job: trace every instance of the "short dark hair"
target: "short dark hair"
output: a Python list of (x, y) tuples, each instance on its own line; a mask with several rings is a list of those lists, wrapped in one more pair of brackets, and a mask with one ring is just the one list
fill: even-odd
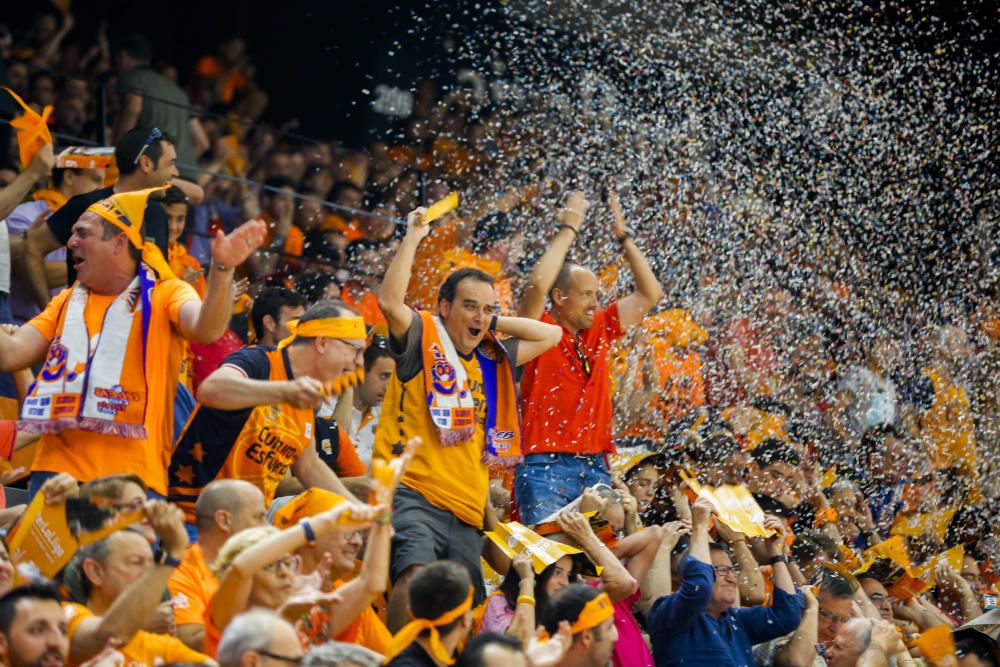
[(335, 184), (331, 189), (329, 193), (330, 200), (335, 202), (344, 191), (352, 191), (364, 196), (363, 190), (355, 185), (356, 184), (346, 181), (342, 181)]
[(825, 593), (837, 599), (853, 599), (854, 595), (854, 590), (850, 582), (843, 576), (838, 573), (831, 570), (824, 570), (819, 586), (819, 593)]
[(117, 45), (117, 50), (123, 52), (132, 58), (140, 62), (147, 63), (152, 59), (152, 48), (149, 40), (143, 35), (136, 33), (130, 33), (121, 38)]
[(144, 156), (148, 156), (156, 167), (164, 152), (164, 143), (175, 144), (174, 139), (166, 133), (161, 131), (161, 136), (151, 141), (143, 152), (143, 148), (152, 131), (152, 127), (139, 126), (128, 131), (117, 141), (115, 148), (115, 161), (120, 175), (125, 176), (133, 173), (138, 170), (137, 157), (142, 150)]
[[(289, 178), (281, 176), (272, 176), (265, 181), (264, 185), (268, 188), (273, 188), (278, 190), (282, 190), (288, 188), (294, 191), (296, 188), (296, 184)], [(292, 193), (279, 193), (265, 189), (263, 194), (270, 196), (275, 196), (279, 194), (294, 194)]]
[[(454, 561), (443, 560), (434, 562), (418, 570), (411, 578), (408, 586), (410, 611), (415, 619), (434, 619), (454, 609), (463, 603), (468, 596), (471, 585), (471, 579), (467, 569)], [(438, 632), (443, 636), (451, 632), (461, 620), (461, 617), (452, 622), (438, 627)]]
[(166, 206), (177, 204), (182, 204), (190, 206), (190, 201), (184, 191), (176, 186), (171, 186), (164, 192), (160, 201), (161, 205)]
[(53, 187), (57, 189), (61, 187), (63, 183), (65, 174), (67, 171), (71, 171), (78, 175), (83, 171), (82, 169), (72, 168), (54, 168), (51, 173), (51, 180)]
[(601, 593), (600, 589), (580, 583), (575, 583), (565, 587), (550, 599), (540, 621), (550, 635), (554, 635), (557, 631), (560, 622), (565, 621), (572, 623), (576, 622), (587, 603), (598, 597)]
[(450, 274), (441, 286), (439, 290), (438, 299), (438, 304), (446, 300), (450, 303), (454, 301), (456, 294), (458, 285), (464, 280), (469, 279), (486, 283), (493, 286), (495, 281), (493, 277), (478, 269), (465, 267), (457, 270)]
[(371, 343), (367, 346), (364, 355), (364, 368), (366, 373), (370, 371), (378, 359), (392, 356), (389, 350), (387, 339), (383, 336), (376, 335), (372, 339)]
[(0, 633), (9, 637), (10, 630), (17, 613), (16, 609), (18, 602), (25, 599), (48, 600), (61, 604), (62, 600), (56, 588), (48, 582), (31, 582), (25, 585), (13, 588), (0, 598)]
[(457, 664), (457, 667), (485, 667), (485, 650), (492, 645), (497, 645), (516, 653), (522, 653), (521, 641), (512, 636), (495, 632), (483, 632), (471, 638), (466, 645)]
[(276, 322), (279, 318), (281, 307), (293, 308), (298, 307), (305, 307), (307, 302), (302, 295), (288, 288), (277, 286), (263, 288), (254, 300), (250, 313), (250, 320), (258, 336), (264, 331), (263, 320), (266, 315), (270, 315)]
[(510, 217), (507, 213), (499, 212), (493, 212), (481, 218), (477, 222), (472, 237), (472, 252), (481, 253), (510, 236), (512, 232), (512, 225)]
[(801, 458), (795, 450), (785, 442), (775, 438), (770, 438), (763, 442), (750, 453), (753, 458), (761, 468), (777, 463), (785, 463), (792, 466), (797, 466), (801, 463)]
[(885, 441), (889, 438), (900, 438), (900, 435), (892, 424), (879, 424), (868, 429), (863, 435), (857, 451), (857, 459), (860, 465), (864, 468), (864, 472), (868, 472), (871, 466), (872, 458), (877, 454), (885, 456)]

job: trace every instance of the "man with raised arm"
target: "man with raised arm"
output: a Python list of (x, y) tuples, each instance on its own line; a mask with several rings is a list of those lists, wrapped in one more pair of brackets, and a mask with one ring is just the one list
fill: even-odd
[(33, 496), (45, 481), (59, 472), (67, 472), (81, 483), (112, 474), (133, 473), (145, 480), (150, 490), (161, 497), (167, 493), (167, 469), (173, 424), (171, 408), (177, 388), (177, 379), (186, 341), (212, 342), (227, 328), (233, 305), (233, 271), (262, 243), (265, 232), (263, 222), (248, 222), (226, 236), (219, 232), (212, 243), (212, 263), (203, 300), (188, 283), (174, 277), (160, 249), (146, 238), (144, 220), (148, 195), (158, 188), (133, 192), (119, 192), (90, 206), (73, 224), (67, 247), (77, 276), (75, 284), (55, 297), (43, 312), (12, 334), (0, 331), (0, 370), (15, 371), (46, 361), (23, 403), (20, 429), (42, 435), (33, 464), (29, 492)]
[[(385, 275), (378, 302), (386, 318), (390, 335), (389, 348), (397, 365), (387, 390), (375, 439), (375, 456), (388, 459), (414, 436), (423, 440), (394, 498), (394, 536), (391, 573), (394, 584), (389, 606), (389, 630), (397, 630), (407, 619), (407, 581), (420, 566), (445, 558), (457, 561), (468, 569), (476, 590), (476, 604), (485, 598), (480, 562), (481, 542), (478, 531), (482, 528), (489, 490), (487, 461), (514, 464), (520, 457), (520, 435), (514, 370), (558, 343), (560, 332), (557, 326), (523, 318), (497, 316), (493, 278), (478, 270), (465, 268), (453, 272), (440, 287), (436, 313), (414, 311), (403, 302), (417, 248), (431, 229), (423, 220), (424, 208), (409, 214), (407, 232)], [(510, 336), (501, 343), (495, 333)]]
[[(600, 482), (611, 483), (606, 455), (613, 450), (609, 349), (625, 330), (640, 323), (648, 310), (663, 296), (662, 288), (625, 223), (617, 195), (613, 191), (607, 200), (613, 216), (613, 238), (621, 246), (633, 273), (636, 289), (630, 294), (599, 310), (597, 276), (590, 270), (566, 258), (570, 247), (576, 239), (590, 203), (580, 191), (571, 194), (559, 219), (557, 232), (529, 276), (519, 315), (560, 326), (561, 342), (526, 367), (521, 387), (524, 463), (518, 467), (514, 491), (523, 523), (535, 524), (582, 494), (583, 489)], [(551, 298), (551, 309), (545, 310), (546, 298)]]

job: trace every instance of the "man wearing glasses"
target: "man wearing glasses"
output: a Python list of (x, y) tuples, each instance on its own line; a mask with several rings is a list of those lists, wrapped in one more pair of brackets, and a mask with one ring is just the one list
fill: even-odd
[(324, 301), (309, 308), (298, 321), (289, 325), (293, 333), (276, 347), (262, 346), (247, 347), (230, 355), (198, 388), (199, 402), (178, 441), (169, 466), (169, 499), (185, 510), (190, 532), (194, 532), (195, 504), (204, 486), (217, 479), (242, 479), (260, 488), (267, 506), (271, 504), (279, 484), (289, 472), (307, 489), (316, 486), (349, 498), (353, 496), (329, 467), (320, 460), (315, 443), (315, 410), (332, 394), (331, 385), (342, 376), (352, 374), (363, 365), (365, 338), (364, 321), (340, 302)]
[(768, 517), (765, 525), (776, 533), (765, 541), (774, 574), (775, 589), (772, 607), (733, 608), (739, 600), (738, 579), (740, 572), (725, 548), (709, 541), (709, 523), (714, 507), (704, 498), (699, 498), (692, 507), (692, 524), (689, 553), (682, 561), (682, 580), (677, 593), (662, 597), (653, 603), (648, 619), (656, 667), (686, 666), (754, 665), (751, 645), (767, 642), (792, 632), (798, 626), (802, 613), (803, 597), (795, 590), (788, 568), (784, 542), (785, 534), (778, 519)]
[[(49, 217), (44, 225), (35, 226), (28, 230), (23, 244), (24, 272), (37, 305), (42, 310), (50, 302), (50, 296), (44, 264), (45, 255), (68, 244), (73, 225), (90, 206), (117, 193), (133, 192), (170, 184), (180, 187), (194, 204), (200, 203), (204, 196), (203, 190), (191, 182), (178, 178), (177, 157), (172, 138), (155, 127), (137, 127), (122, 135), (115, 148), (115, 160), (119, 173), (118, 181), (112, 186), (104, 187), (72, 197)], [(143, 223), (143, 236), (152, 239), (160, 249), (164, 257), (168, 257), (168, 227), (166, 213), (159, 203), (149, 200)], [(72, 285), (76, 278), (72, 257), (67, 255), (67, 284)]]

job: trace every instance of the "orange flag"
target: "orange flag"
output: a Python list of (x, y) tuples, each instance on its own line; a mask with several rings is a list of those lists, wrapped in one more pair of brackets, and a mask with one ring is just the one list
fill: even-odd
[(21, 164), (23, 169), (27, 166), (38, 151), (46, 145), (53, 142), (47, 123), (53, 109), (52, 105), (45, 106), (41, 115), (36, 112), (23, 101), (13, 90), (4, 88), (21, 107), (24, 111), (23, 115), (13, 120), (11, 124), (16, 130)]

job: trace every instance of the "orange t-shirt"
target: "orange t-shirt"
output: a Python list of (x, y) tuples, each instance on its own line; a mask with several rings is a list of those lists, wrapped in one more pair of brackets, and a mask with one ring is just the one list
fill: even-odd
[(376, 333), (383, 335), (388, 335), (387, 322), (378, 304), (378, 298), (372, 291), (365, 289), (360, 299), (355, 299), (347, 285), (342, 288), (341, 295), (341, 299), (347, 305), (355, 310), (363, 317), (365, 324), (376, 329)]
[[(211, 659), (208, 655), (196, 651), (186, 646), (178, 639), (169, 635), (152, 633), (140, 630), (133, 637), (129, 643), (117, 650), (125, 660), (116, 663), (125, 667), (152, 667), (156, 665), (181, 663), (202, 664)], [(95, 615), (92, 611), (85, 606), (74, 603), (66, 603), (63, 608), (68, 622), (67, 635), (70, 642), (82, 621)], [(75, 667), (82, 662), (70, 659), (66, 664)]]
[(200, 544), (196, 543), (187, 549), (181, 563), (173, 573), (167, 583), (173, 599), (175, 614), (176, 625), (204, 625), (204, 611), (219, 585), (205, 560)]
[[(560, 452), (591, 454), (614, 451), (612, 436), (613, 416), (610, 383), (610, 346), (622, 335), (617, 302), (596, 312), (592, 326), (575, 336), (564, 328), (561, 342), (526, 365), (521, 385), (522, 435), (522, 451), (526, 454)], [(545, 323), (558, 324), (546, 311), (540, 319)], [(590, 374), (585, 371), (585, 364), (590, 366)]]
[[(170, 244), (169, 251), (169, 264), (171, 269), (177, 278), (181, 278), (188, 270), (203, 271), (203, 266), (197, 259), (189, 254), (187, 250), (182, 244), (175, 242)], [(207, 282), (203, 272), (192, 284), (199, 297), (203, 298), (207, 287)]]
[(415, 255), (410, 280), (407, 291), (407, 303), (416, 308), (424, 310), (435, 310), (440, 283), (437, 269), (445, 253), (457, 245), (457, 224), (452, 221), (433, 228), (430, 233), (420, 244)]
[[(32, 471), (67, 472), (81, 483), (108, 475), (130, 473), (140, 476), (152, 490), (165, 496), (167, 488), (167, 468), (172, 447), (173, 407), (180, 367), (185, 351), (186, 342), (178, 328), (181, 308), (186, 303), (199, 300), (193, 287), (180, 279), (172, 278), (160, 281), (153, 291), (149, 332), (151, 348), (146, 356), (146, 376), (148, 387), (145, 423), (148, 439), (130, 439), (75, 429), (41, 436), (37, 455), (32, 465)], [(67, 288), (53, 299), (43, 312), (28, 322), (50, 341), (54, 338), (60, 313), (73, 288)], [(85, 323), (92, 336), (101, 331), (105, 315), (116, 296), (90, 294), (84, 310)], [(152, 349), (156, 341), (160, 342), (159, 347)]]

